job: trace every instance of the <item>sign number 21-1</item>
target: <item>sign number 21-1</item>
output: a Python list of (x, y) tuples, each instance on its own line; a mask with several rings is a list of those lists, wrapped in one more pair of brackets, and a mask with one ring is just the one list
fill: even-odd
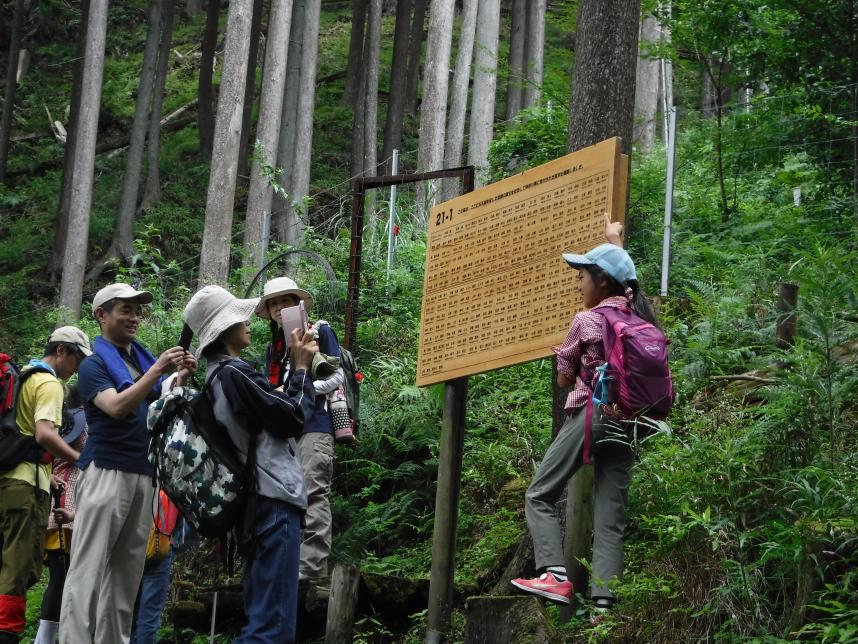
[(453, 209), (451, 208), (448, 212), (442, 211), (438, 212), (436, 216), (436, 220), (435, 224), (436, 226), (448, 221), (452, 221), (453, 215)]

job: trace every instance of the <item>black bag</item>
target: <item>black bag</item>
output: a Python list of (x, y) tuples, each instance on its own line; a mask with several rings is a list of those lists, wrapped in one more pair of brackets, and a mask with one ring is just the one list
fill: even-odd
[(31, 375), (41, 372), (48, 372), (43, 368), (35, 366), (23, 372), (19, 368), (8, 355), (0, 353), (0, 471), (4, 472), (12, 469), (23, 462), (36, 463), (45, 463), (46, 453), (36, 441), (34, 436), (25, 436), (20, 433), (16, 420), (17, 407), (22, 386)]

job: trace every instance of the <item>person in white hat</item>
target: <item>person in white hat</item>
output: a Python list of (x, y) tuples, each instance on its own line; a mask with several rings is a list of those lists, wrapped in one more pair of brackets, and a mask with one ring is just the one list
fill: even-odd
[[(334, 443), (335, 438), (328, 406), (328, 396), (340, 392), (344, 381), (343, 369), (338, 365), (341, 352), (336, 334), (325, 321), (319, 321), (312, 327), (317, 331), (320, 355), (337, 360), (332, 374), (324, 378), (314, 372), (315, 404), (313, 414), (306, 422), (298, 443), (308, 495), (308, 506), (302, 537), (300, 571), (300, 579), (321, 587), (328, 586), (328, 561), (332, 540), (332, 518), (330, 506), (330, 493), (333, 473)], [(265, 371), (270, 383), (276, 386), (281, 384), (291, 358), (282, 326), (281, 313), (284, 308), (297, 306), (301, 301), (308, 310), (313, 306), (313, 299), (309, 292), (301, 288), (289, 277), (279, 277), (268, 281), (264, 286), (263, 295), (256, 309), (258, 316), (270, 321), (272, 339), (266, 352)]]
[[(18, 641), (25, 625), (26, 590), (41, 578), (43, 563), (42, 541), (47, 526), (50, 503), (49, 493), (52, 473), (51, 455), (74, 463), (80, 454), (61, 438), (59, 431), (63, 423), (64, 390), (61, 380), (66, 380), (74, 374), (85, 357), (91, 355), (90, 342), (82, 330), (72, 326), (64, 326), (57, 329), (50, 335), (41, 360), (31, 360), (21, 373), (14, 418), (19, 435), (25, 438), (32, 453), (10, 469), (0, 472), (0, 514), (3, 518), (0, 539), (3, 549), (0, 570), (0, 641)], [(56, 622), (52, 622), (54, 636)]]
[(294, 642), (298, 601), (297, 594), (300, 545), (300, 524), (307, 507), (307, 493), (295, 442), (308, 418), (312, 417), (315, 392), (308, 371), (318, 347), (311, 333), (292, 332), (292, 368), (283, 385), (276, 388), (239, 356), (251, 342), (249, 321), (258, 305), (259, 299), (238, 299), (219, 286), (206, 286), (195, 294), (185, 308), (184, 319), (198, 339), (198, 353), (208, 361), (207, 380), (216, 418), (234, 443), (242, 461), (247, 462), (249, 452), (255, 460), (259, 494), (252, 498), (241, 527), (241, 547), (246, 559), (244, 582), (245, 611), (249, 620), (236, 642)]
[(152, 302), (152, 294), (123, 283), (114, 283), (99, 290), (92, 300), (92, 311), (101, 329), (101, 335), (95, 339), (93, 355), (81, 365), (78, 386), (84, 405), (90, 435), (77, 464), (82, 471), (79, 481), (74, 539), (71, 550), (71, 563), (61, 609), (60, 641), (67, 644), (128, 642), (138, 585), (144, 566), (147, 541), (152, 520), (153, 471), (148, 459), (149, 435), (146, 424), (148, 405), (160, 396), (162, 383), (171, 371), (178, 370), (177, 384), (182, 385), (196, 367), (196, 358), (178, 346), (165, 350), (157, 359), (135, 339), (141, 323), (142, 306)]

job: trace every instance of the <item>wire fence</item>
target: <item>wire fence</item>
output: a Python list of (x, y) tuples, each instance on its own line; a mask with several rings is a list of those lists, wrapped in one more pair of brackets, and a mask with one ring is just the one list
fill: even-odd
[[(726, 179), (730, 184), (730, 200), (742, 201), (740, 181), (744, 176), (750, 176), (758, 165), (776, 166), (788, 156), (803, 152), (811, 154), (815, 165), (825, 167), (828, 181), (846, 181), (847, 171), (857, 164), (854, 155), (855, 133), (853, 126), (858, 119), (852, 94), (858, 90), (858, 83), (829, 88), (817, 88), (785, 95), (755, 97), (747, 106), (734, 105), (725, 110), (728, 116), (724, 130), (725, 136), (755, 141), (755, 147), (743, 147), (740, 142), (725, 152)], [(355, 179), (373, 174), (367, 170), (310, 193), (308, 199), (312, 209), (305, 217), (313, 220), (316, 231), (332, 236), (335, 230), (350, 223), (351, 184)], [(675, 172), (675, 189), (681, 193), (685, 170), (714, 153), (707, 145), (691, 151), (680, 145)], [(632, 197), (631, 211), (660, 204), (656, 196), (664, 192), (665, 178)], [(675, 218), (675, 231), (680, 235), (698, 225), (712, 223), (714, 214)], [(51, 305), (34, 305), (32, 309), (0, 318), (0, 327), (29, 316), (41, 315), (55, 308)], [(173, 263), (173, 268), (180, 273), (191, 273), (199, 263), (201, 253), (195, 252)], [(400, 163), (406, 167), (417, 167), (417, 148), (400, 150)], [(842, 223), (849, 213), (839, 212), (828, 217), (814, 216), (815, 223)], [(680, 112), (700, 117), (711, 116), (711, 108), (684, 107)], [(244, 236), (244, 223), (238, 221), (229, 242), (238, 244)], [(754, 131), (753, 138), (746, 135), (754, 123), (768, 123), (770, 132)], [(494, 123), (498, 133), (522, 118), (517, 117)], [(802, 237), (784, 236), (778, 242), (802, 244)], [(843, 234), (836, 231), (817, 231), (816, 237), (835, 237)], [(741, 246), (752, 246), (758, 242), (736, 239), (732, 243)], [(385, 168), (392, 157), (379, 160), (377, 167)], [(368, 225), (382, 225), (367, 214)], [(681, 129), (676, 139), (681, 143), (684, 135)], [(383, 196), (377, 203), (388, 206)], [(398, 203), (404, 204), (410, 201), (399, 197)], [(762, 139), (770, 139), (762, 145), (757, 144)], [(809, 95), (816, 101), (808, 105)], [(400, 195), (409, 189), (400, 187)], [(772, 114), (777, 117), (772, 128)], [(469, 134), (465, 132), (464, 141), (468, 140)]]

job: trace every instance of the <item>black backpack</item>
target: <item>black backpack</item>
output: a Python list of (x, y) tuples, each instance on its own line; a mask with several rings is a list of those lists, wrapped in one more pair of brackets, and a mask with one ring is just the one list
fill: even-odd
[(36, 463), (45, 463), (46, 452), (36, 441), (34, 436), (25, 436), (20, 433), (16, 420), (16, 412), (22, 386), (31, 375), (42, 372), (50, 373), (46, 369), (36, 366), (22, 372), (16, 363), (6, 354), (0, 353), (0, 472), (8, 471), (23, 462)]

